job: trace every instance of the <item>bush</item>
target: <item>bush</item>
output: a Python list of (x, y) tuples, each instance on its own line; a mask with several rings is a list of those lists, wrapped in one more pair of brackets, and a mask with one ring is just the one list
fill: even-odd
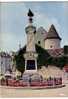
[[(43, 66), (54, 65), (62, 69), (65, 64), (68, 63), (68, 57), (63, 56), (59, 57), (51, 57), (47, 51), (48, 50), (46, 50), (41, 47), (37, 45), (36, 46), (36, 52), (38, 53), (37, 62), (37, 68), (39, 69)], [(21, 73), (23, 73), (25, 69), (25, 63), (24, 54), (26, 51), (26, 46), (23, 47), (25, 48), (21, 48), (17, 53), (17, 55), (15, 55), (16, 67)]]
[[(24, 54), (26, 51), (26, 45), (25, 47), (21, 49), (17, 52), (17, 56), (16, 54), (14, 58), (16, 62), (16, 67), (22, 74), (24, 72), (25, 68), (25, 63)], [(50, 56), (46, 50), (37, 45), (36, 46), (36, 52), (38, 53), (37, 64), (38, 68), (37, 66), (38, 69), (42, 67), (41, 66), (48, 64), (47, 63), (47, 58)]]

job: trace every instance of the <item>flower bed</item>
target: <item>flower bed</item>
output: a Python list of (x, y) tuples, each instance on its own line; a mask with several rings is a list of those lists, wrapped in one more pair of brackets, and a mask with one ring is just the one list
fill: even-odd
[(35, 82), (31, 82), (30, 85), (31, 86), (40, 86), (40, 82), (33, 81)]
[(10, 86), (19, 87), (19, 86), (23, 87), (32, 86), (32, 87), (39, 86), (47, 86), (45, 87), (49, 86), (53, 87), (52, 86), (62, 85), (62, 78), (54, 78), (50, 79), (50, 78), (45, 80), (39, 81), (35, 81), (27, 82), (26, 80), (26, 82), (22, 80), (10, 79), (6, 80), (8, 79), (2, 80), (1, 81), (1, 85), (2, 85), (5, 86), (3, 85)]

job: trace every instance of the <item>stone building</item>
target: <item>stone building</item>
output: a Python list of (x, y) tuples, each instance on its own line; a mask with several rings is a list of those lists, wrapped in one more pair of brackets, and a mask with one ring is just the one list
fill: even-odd
[(47, 31), (42, 27), (41, 27), (37, 29), (35, 36), (35, 43), (42, 47), (43, 49), (45, 46), (45, 38), (47, 34)]
[(8, 70), (11, 71), (12, 69), (12, 60), (11, 56), (7, 53), (3, 52), (0, 52), (0, 74), (5, 74), (7, 70), (8, 72)]
[(54, 26), (55, 25), (51, 25), (50, 29), (49, 30), (45, 39), (45, 49), (57, 49), (61, 48), (60, 43), (61, 39)]
[(38, 28), (36, 32), (35, 41), (35, 43), (42, 47), (42, 48), (47, 49), (57, 49), (61, 48), (61, 39), (56, 29), (55, 30), (55, 26), (52, 24), (48, 32), (42, 27)]

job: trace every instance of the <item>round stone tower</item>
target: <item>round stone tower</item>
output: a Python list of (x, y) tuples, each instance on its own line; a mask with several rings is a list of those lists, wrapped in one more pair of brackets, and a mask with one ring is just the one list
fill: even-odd
[(60, 43), (61, 39), (56, 30), (54, 26), (55, 25), (51, 25), (51, 26), (45, 39), (45, 49), (59, 49), (60, 47)]

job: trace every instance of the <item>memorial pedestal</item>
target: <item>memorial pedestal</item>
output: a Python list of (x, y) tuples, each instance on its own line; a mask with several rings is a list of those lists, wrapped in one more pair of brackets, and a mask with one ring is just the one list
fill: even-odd
[(35, 52), (27, 52), (24, 54), (25, 62), (25, 72), (28, 73), (33, 74), (31, 73), (36, 73), (37, 71), (37, 60), (38, 54)]

